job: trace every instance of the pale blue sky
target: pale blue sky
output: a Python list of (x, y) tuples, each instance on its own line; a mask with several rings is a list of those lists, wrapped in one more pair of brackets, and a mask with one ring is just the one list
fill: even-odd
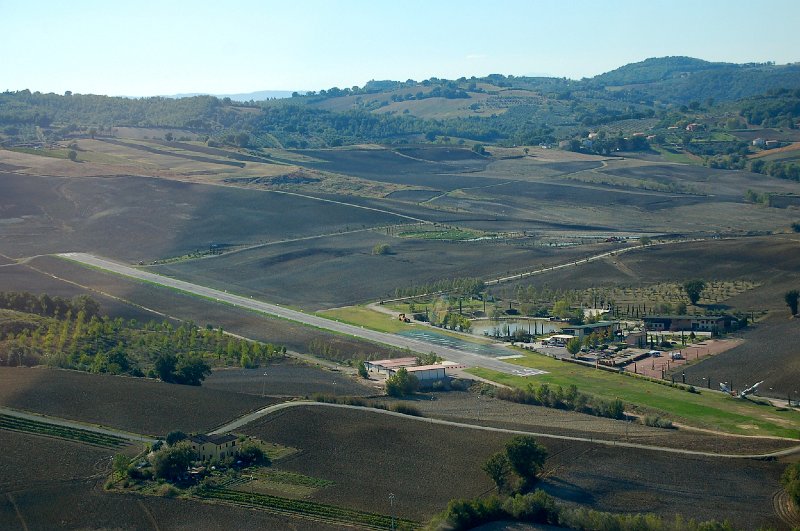
[(0, 0), (0, 90), (30, 90), (137, 96), (193, 92), (236, 93), (263, 90), (315, 90), (364, 84), (371, 79), (423, 80), (430, 77), (453, 78), (494, 73), (521, 75), (547, 74), (575, 78), (592, 76), (647, 57), (686, 55), (714, 61), (783, 63), (800, 61), (800, 1), (796, 0), (657, 0), (520, 1), (512, 0), (407, 0), (390, 2), (378, 0), (227, 1), (25, 0)]

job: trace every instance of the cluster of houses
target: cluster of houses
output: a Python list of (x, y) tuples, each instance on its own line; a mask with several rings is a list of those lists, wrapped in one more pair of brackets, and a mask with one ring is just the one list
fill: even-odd
[[(727, 332), (733, 329), (737, 322), (735, 318), (725, 315), (708, 316), (704, 315), (655, 315), (642, 317), (643, 325), (643, 330), (640, 334), (648, 332), (704, 332), (713, 334)], [(581, 339), (594, 333), (599, 336), (622, 339), (623, 332), (619, 321), (600, 321), (596, 323), (583, 325), (569, 326), (562, 329), (559, 334), (554, 335), (544, 341), (545, 343), (554, 346), (563, 346), (574, 337)]]

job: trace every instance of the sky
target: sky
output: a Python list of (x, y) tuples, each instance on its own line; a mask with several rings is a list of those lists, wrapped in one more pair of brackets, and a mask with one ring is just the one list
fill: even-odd
[(208, 1), (204, 0), (70, 0), (0, 0), (0, 91), (26, 89), (43, 92), (144, 96), (189, 93), (231, 94), (267, 90), (312, 90), (361, 86), (371, 79), (420, 80), (436, 77), (450, 79), (498, 73), (508, 75), (547, 75), (577, 79), (589, 77), (650, 57), (685, 55), (713, 61), (790, 63), (800, 61), (800, 0), (745, 1), (741, 0), (481, 0), (303, 0), (299, 1), (245, 0)]

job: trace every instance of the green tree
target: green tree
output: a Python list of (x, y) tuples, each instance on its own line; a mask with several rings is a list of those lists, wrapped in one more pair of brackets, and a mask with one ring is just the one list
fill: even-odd
[(579, 337), (574, 337), (567, 341), (566, 346), (567, 351), (574, 356), (579, 352), (582, 344), (582, 343)]
[(417, 377), (410, 373), (404, 368), (400, 368), (397, 372), (386, 380), (386, 393), (391, 396), (400, 397), (412, 394), (416, 391), (419, 385), (419, 381)]
[(683, 287), (692, 305), (696, 305), (698, 302), (702, 293), (706, 286), (705, 282), (703, 280), (696, 279), (685, 282)]
[(787, 466), (781, 478), (781, 482), (797, 508), (800, 509), (800, 462), (796, 462)]
[(112, 465), (112, 470), (114, 475), (118, 477), (123, 477), (127, 474), (127, 469), (130, 463), (130, 458), (123, 454), (117, 454), (113, 456)]
[(73, 149), (71, 149), (70, 151), (69, 149), (68, 156), (69, 160), (74, 162), (77, 161), (77, 151)]
[(196, 456), (188, 442), (180, 442), (173, 446), (165, 446), (155, 453), (152, 463), (156, 477), (172, 481), (180, 477), (185, 474), (188, 467)]
[(168, 132), (164, 135), (164, 139), (169, 142), (172, 142), (174, 138), (174, 136), (172, 132)]
[(643, 236), (639, 238), (639, 243), (643, 246), (647, 246), (651, 244), (652, 243), (652, 239), (647, 236)]
[(507, 442), (505, 448), (507, 457), (510, 465), (514, 472), (521, 478), (523, 489), (527, 488), (535, 482), (537, 474), (542, 468), (547, 457), (547, 450), (532, 437), (525, 435), (518, 435)]
[(499, 452), (489, 457), (489, 459), (483, 464), (482, 468), (486, 473), (495, 483), (499, 492), (505, 491), (509, 484), (511, 469), (510, 463), (506, 454)]
[(798, 300), (800, 300), (800, 291), (796, 290), (791, 290), (786, 292), (784, 298), (786, 303), (789, 307), (793, 316), (798, 314)]
[(178, 443), (184, 440), (188, 439), (188, 437), (183, 431), (177, 430), (173, 430), (168, 433), (165, 438), (165, 442), (170, 446), (173, 446)]
[(237, 457), (244, 463), (248, 465), (268, 466), (271, 462), (269, 458), (261, 446), (253, 442), (248, 441), (242, 444), (237, 452)]
[(365, 379), (369, 379), (369, 375), (366, 367), (363, 361), (359, 361), (357, 369), (358, 370), (358, 374), (361, 378)]

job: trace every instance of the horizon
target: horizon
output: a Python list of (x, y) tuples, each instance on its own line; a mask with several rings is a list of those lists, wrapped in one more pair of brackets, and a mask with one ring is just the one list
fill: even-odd
[[(160, 95), (201, 94), (222, 95), (272, 91), (299, 92), (362, 86), (370, 80), (453, 79), (491, 74), (588, 78), (652, 57), (687, 56), (712, 62), (789, 64), (799, 61), (800, 37), (791, 26), (800, 16), (800, 4), (787, 0), (776, 0), (768, 10), (753, 10), (742, 0), (734, 2), (709, 1), (695, 6), (688, 0), (642, 4), (631, 0), (618, 0), (611, 6), (576, 0), (565, 7), (510, 0), (488, 10), (478, 1), (426, 3), (414, 0), (400, 7), (357, 0), (336, 3), (312, 0), (300, 6), (240, 0), (221, 9), (217, 4), (179, 0), (164, 6), (148, 0), (136, 4), (109, 4), (88, 0), (68, 4), (54, 3), (43, 9), (18, 0), (7, 0), (0, 9), (0, 46), (12, 50), (0, 75), (0, 90), (92, 94), (137, 98)], [(771, 28), (759, 37), (758, 45), (739, 37), (740, 28)]]

